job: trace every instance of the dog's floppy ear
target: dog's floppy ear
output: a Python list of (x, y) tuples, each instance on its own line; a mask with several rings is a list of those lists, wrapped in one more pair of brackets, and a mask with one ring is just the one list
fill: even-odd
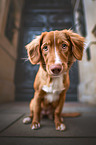
[(84, 47), (84, 37), (82, 37), (76, 33), (75, 33), (71, 30), (67, 30), (67, 37), (69, 34), (69, 39), (72, 45), (72, 52), (75, 58), (79, 60), (82, 60), (83, 53)]
[(38, 36), (28, 44), (25, 46), (27, 50), (28, 56), (29, 59), (32, 64), (36, 64), (39, 63), (40, 59), (40, 42), (41, 36)]

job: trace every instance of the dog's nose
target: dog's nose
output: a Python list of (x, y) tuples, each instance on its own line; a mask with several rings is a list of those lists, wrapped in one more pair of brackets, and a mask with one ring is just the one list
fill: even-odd
[(52, 73), (52, 74), (57, 75), (62, 71), (62, 65), (59, 65), (55, 64), (57, 65), (52, 65), (51, 64), (50, 69)]

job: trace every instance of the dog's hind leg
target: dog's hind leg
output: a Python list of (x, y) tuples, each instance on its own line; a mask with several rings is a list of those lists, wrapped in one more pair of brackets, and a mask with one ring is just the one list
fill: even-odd
[(24, 118), (23, 121), (24, 124), (28, 124), (32, 122), (32, 116), (28, 116)]

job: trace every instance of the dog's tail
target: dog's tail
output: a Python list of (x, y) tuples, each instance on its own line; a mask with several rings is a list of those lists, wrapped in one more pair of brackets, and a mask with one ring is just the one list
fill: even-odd
[(81, 116), (81, 113), (75, 112), (71, 113), (61, 113), (61, 117), (77, 117)]

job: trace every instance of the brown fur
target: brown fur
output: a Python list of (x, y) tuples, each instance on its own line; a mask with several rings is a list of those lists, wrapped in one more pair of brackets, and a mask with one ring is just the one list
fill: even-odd
[[(54, 119), (55, 125), (57, 130), (64, 130), (65, 128), (64, 123), (63, 125), (63, 129), (62, 126), (61, 113), (63, 105), (65, 100), (66, 92), (68, 90), (70, 82), (69, 77), (69, 70), (73, 63), (76, 59), (81, 60), (83, 55), (84, 43), (84, 38), (82, 37), (70, 30), (64, 30), (60, 31), (56, 31), (46, 32), (43, 33), (27, 45), (26, 48), (28, 53), (28, 57), (31, 63), (34, 64), (40, 64), (40, 66), (35, 79), (34, 86), (35, 91), (34, 98), (31, 100), (30, 105), (30, 113), (31, 111), (30, 117), (32, 118), (33, 116), (32, 125), (32, 129), (36, 129), (40, 127), (39, 125), (40, 121), (40, 116), (41, 112), (46, 114), (50, 116), (48, 117), (51, 118), (50, 114), (54, 114)], [(55, 45), (56, 43), (56, 50), (60, 59), (62, 63), (62, 67), (63, 83), (65, 89), (59, 92), (59, 99), (54, 101), (50, 103), (46, 98), (44, 98), (47, 93), (47, 92), (42, 89), (44, 85), (49, 86), (51, 86), (50, 85), (54, 79), (54, 77), (51, 71), (50, 72), (50, 67), (55, 64), (55, 48), (54, 50)], [(76, 114), (70, 114), (66, 115), (62, 114), (62, 116), (75, 116), (80, 115), (75, 113)], [(66, 48), (64, 49), (62, 48), (62, 44), (66, 44)], [(46, 47), (47, 45), (48, 50), (46, 51), (44, 47)], [(66, 74), (63, 73), (67, 72), (66, 73)], [(54, 39), (55, 36), (55, 40)]]

